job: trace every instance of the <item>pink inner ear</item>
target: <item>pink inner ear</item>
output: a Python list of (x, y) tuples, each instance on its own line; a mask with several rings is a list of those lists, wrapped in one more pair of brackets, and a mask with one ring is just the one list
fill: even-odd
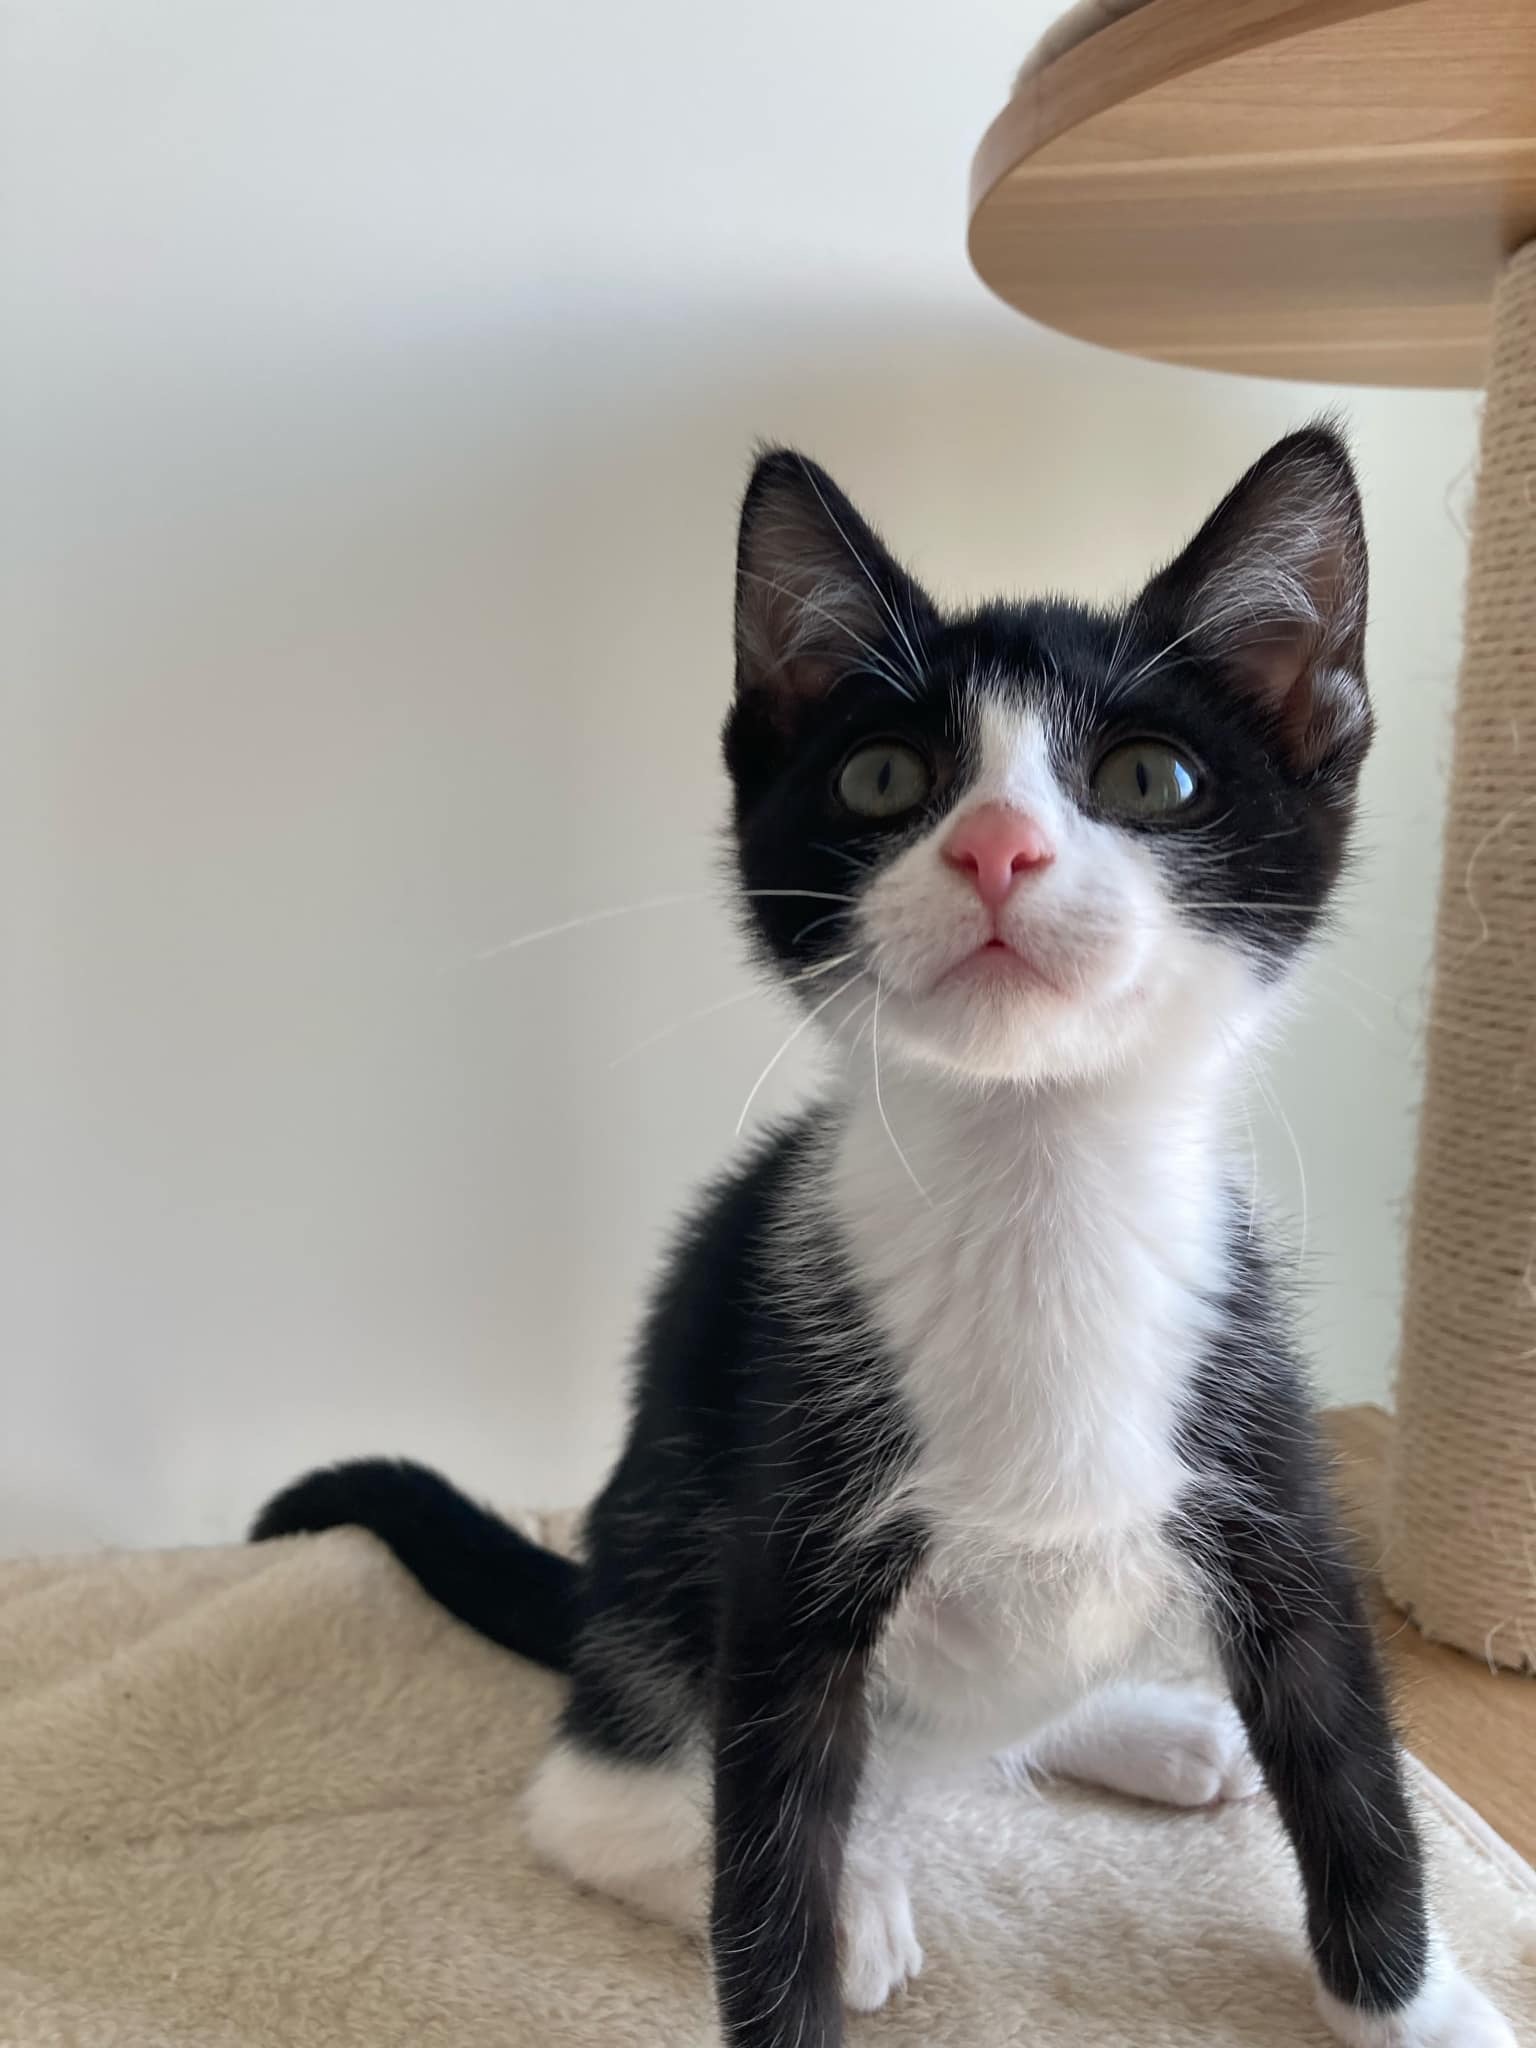
[(1299, 622), (1244, 645), (1237, 663), (1241, 684), (1273, 715), (1284, 754), (1296, 769), (1308, 772), (1353, 735), (1368, 736), (1370, 719), (1363, 684), (1353, 670), (1330, 662), (1321, 629), (1310, 623)]
[(769, 559), (765, 572), (743, 565), (738, 596), (737, 631), (739, 674), (743, 687), (796, 703), (823, 696), (839, 674), (873, 657), (882, 626), (869, 580), (822, 562)]
[(1317, 668), (1309, 660), (1294, 675), (1289, 688), (1279, 703), (1279, 721), (1284, 743), (1292, 757), (1309, 762), (1314, 751), (1311, 744), (1317, 698), (1316, 684)]
[(1294, 759), (1305, 751), (1308, 729), (1311, 724), (1315, 697), (1314, 683), (1320, 635), (1314, 623), (1300, 619), (1270, 624), (1229, 648), (1228, 657), (1238, 687), (1275, 719), (1287, 755)]
[(1276, 711), (1283, 711), (1308, 678), (1318, 635), (1311, 623), (1295, 620), (1267, 628), (1263, 637), (1244, 641), (1236, 652), (1244, 680), (1251, 692)]
[(1308, 772), (1355, 730), (1368, 733), (1369, 715), (1360, 668), (1364, 584), (1343, 542), (1317, 541), (1271, 586), (1272, 596), (1290, 599), (1296, 607), (1290, 616), (1254, 620), (1228, 630), (1226, 652), (1241, 685), (1274, 716), (1284, 751), (1294, 767)]

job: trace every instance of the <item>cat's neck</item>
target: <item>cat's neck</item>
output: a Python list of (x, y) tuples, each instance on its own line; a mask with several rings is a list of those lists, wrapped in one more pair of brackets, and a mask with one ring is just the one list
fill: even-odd
[(1197, 1199), (1226, 1172), (1235, 1105), (1246, 1069), (1237, 1047), (1214, 1036), (1196, 1037), (1095, 1078), (1027, 1088), (1006, 1082), (983, 1084), (884, 1056), (878, 1070), (865, 1047), (843, 1071), (839, 1177), (844, 1202), (868, 1200), (888, 1216), (902, 1209), (969, 1207), (984, 1178), (1001, 1199), (1009, 1189), (1069, 1175)]

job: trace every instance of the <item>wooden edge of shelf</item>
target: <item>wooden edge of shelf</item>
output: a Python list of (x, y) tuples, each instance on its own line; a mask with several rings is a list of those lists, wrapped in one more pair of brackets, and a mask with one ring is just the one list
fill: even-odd
[(1109, 108), (1210, 63), (1341, 21), (1412, 4), (1415, 0), (1147, 0), (1145, 4), (1066, 50), (1043, 70), (1030, 74), (985, 132), (971, 163), (968, 216), (972, 226), (990, 193), (1019, 163), (1060, 135)]

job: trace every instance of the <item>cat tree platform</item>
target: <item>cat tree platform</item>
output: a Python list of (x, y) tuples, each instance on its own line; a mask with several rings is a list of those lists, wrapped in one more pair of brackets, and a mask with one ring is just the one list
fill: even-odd
[[(1382, 1561), (1385, 1588), (1428, 1636), (1510, 1671), (1536, 1672), (1536, 0), (1081, 0), (1039, 46), (975, 154), (969, 248), (980, 277), (1011, 306), (1075, 337), (1163, 361), (1289, 378), (1400, 385), (1487, 386), (1441, 884)], [(1384, 694), (1385, 716), (1414, 715)]]
[[(1132, 354), (1227, 371), (1372, 384), (1481, 385), (1485, 380), (1491, 295), (1506, 258), (1536, 235), (1536, 4), (1531, 0), (1145, 0), (1089, 0), (1078, 21), (1123, 15), (1027, 70), (977, 150), (971, 178), (970, 255), (981, 277), (1006, 303), (1063, 332)], [(1045, 46), (1060, 47), (1073, 17)]]
[[(562, 1682), (477, 1637), (433, 1603), (375, 1539), (350, 1529), (262, 1545), (0, 1563), (0, 2039), (9, 2048), (700, 2048), (721, 2041), (705, 1961), (686, 1935), (567, 1884), (533, 1861), (521, 1820), (523, 1793), (561, 1705)], [(1264, 1803), (1240, 1801), (1186, 1814), (1061, 1786), (1030, 1795), (985, 1768), (944, 1779), (909, 1805), (913, 1896), (928, 1953), (924, 1974), (883, 2013), (849, 2024), (850, 2048), (1330, 2048), (1312, 2001), (1291, 1858)], [(1410, 1766), (1413, 1795), (1446, 1935), (1527, 2043), (1536, 2037), (1536, 1982), (1521, 1956), (1536, 1905), (1536, 1875), (1428, 1771)], [(560, 1527), (529, 1518), (530, 1532), (558, 1542)]]

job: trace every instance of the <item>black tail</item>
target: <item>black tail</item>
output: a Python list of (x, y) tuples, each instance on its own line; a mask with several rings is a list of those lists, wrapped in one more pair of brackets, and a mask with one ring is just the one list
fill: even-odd
[(260, 1511), (251, 1529), (252, 1542), (355, 1524), (381, 1539), (429, 1595), (456, 1617), (497, 1644), (559, 1672), (569, 1670), (578, 1604), (579, 1568), (569, 1560), (532, 1542), (491, 1512), (481, 1508), (432, 1471), (407, 1461), (368, 1459), (317, 1470), (284, 1489)]

